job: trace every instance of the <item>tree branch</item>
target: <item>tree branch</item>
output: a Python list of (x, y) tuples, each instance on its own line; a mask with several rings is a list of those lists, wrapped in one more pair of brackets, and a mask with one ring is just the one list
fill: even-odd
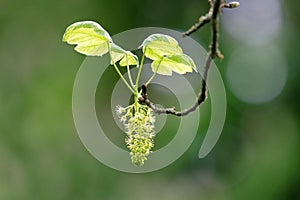
[(207, 83), (208, 74), (213, 58), (217, 58), (221, 60), (223, 59), (223, 55), (221, 53), (219, 49), (219, 17), (221, 13), (221, 8), (233, 8), (239, 6), (238, 2), (233, 2), (226, 4), (225, 0), (208, 0), (209, 5), (210, 7), (209, 12), (205, 15), (199, 18), (199, 22), (194, 25), (187, 31), (183, 33), (183, 36), (188, 36), (202, 27), (206, 24), (211, 23), (211, 27), (212, 33), (210, 46), (209, 52), (207, 56), (205, 64), (201, 90), (196, 101), (191, 107), (186, 109), (182, 111), (176, 111), (175, 107), (169, 108), (158, 108), (152, 103), (148, 97), (147, 92), (147, 87), (144, 83), (142, 86), (142, 96), (138, 99), (140, 103), (144, 103), (152, 109), (155, 113), (160, 114), (171, 114), (177, 116), (183, 116), (187, 115), (197, 109), (200, 104), (206, 100), (207, 96)]

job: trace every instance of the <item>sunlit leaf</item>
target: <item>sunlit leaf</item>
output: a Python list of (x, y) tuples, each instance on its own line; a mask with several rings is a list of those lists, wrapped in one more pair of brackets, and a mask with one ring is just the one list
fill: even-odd
[(188, 56), (184, 54), (180, 54), (182, 55), (173, 55), (164, 57), (160, 60), (156, 60), (152, 62), (151, 67), (153, 72), (157, 72), (158, 74), (165, 75), (172, 75), (172, 71), (173, 71), (179, 74), (184, 74), (188, 72), (192, 72), (193, 70), (197, 71), (196, 68), (196, 66), (192, 59)]
[(141, 46), (144, 53), (146, 57), (151, 59), (154, 60), (160, 60), (162, 57), (167, 56), (181, 54), (183, 53), (181, 48), (179, 46), (177, 41), (173, 38), (167, 35), (161, 34), (153, 34), (144, 40)]
[(120, 47), (113, 43), (111, 43), (111, 64), (120, 61), (119, 64), (120, 66), (135, 65), (138, 67), (138, 57), (129, 51), (126, 51)]
[(106, 30), (102, 28), (102, 26), (95, 22), (91, 21), (85, 21), (81, 22), (77, 22), (69, 26), (66, 30), (63, 36), (63, 41), (68, 43), (69, 44), (74, 44), (76, 45), (75, 50), (80, 53), (90, 56), (101, 56), (108, 52), (109, 48), (109, 43), (113, 41), (112, 40), (110, 36)]

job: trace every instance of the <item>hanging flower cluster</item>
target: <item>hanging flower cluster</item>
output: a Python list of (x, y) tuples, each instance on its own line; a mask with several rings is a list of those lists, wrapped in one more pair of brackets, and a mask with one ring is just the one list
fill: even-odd
[(154, 144), (155, 131), (154, 129), (155, 117), (152, 109), (145, 105), (143, 105), (136, 103), (138, 104), (133, 104), (125, 108), (121, 107), (122, 106), (117, 106), (116, 112), (121, 122), (124, 126), (126, 130), (126, 135), (125, 142), (130, 152), (131, 159), (133, 164), (140, 166), (144, 165), (145, 160), (147, 160), (147, 156), (151, 153), (151, 149), (153, 148)]

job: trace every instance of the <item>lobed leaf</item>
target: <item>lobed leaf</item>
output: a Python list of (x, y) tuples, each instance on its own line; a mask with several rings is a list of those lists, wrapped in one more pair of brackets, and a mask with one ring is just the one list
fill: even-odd
[(183, 53), (181, 48), (179, 46), (177, 41), (173, 38), (167, 35), (161, 34), (154, 34), (152, 35), (151, 35), (145, 39), (140, 47), (141, 48), (142, 47), (143, 52), (147, 58), (149, 58), (153, 60), (160, 60), (162, 57), (167, 56), (181, 54)]
[(82, 22), (78, 22), (74, 23), (68, 27), (67, 28), (63, 36), (63, 41), (73, 45), (74, 44), (76, 45), (75, 49), (76, 51), (85, 55), (92, 56), (101, 56), (105, 54), (109, 51), (109, 43), (113, 41), (108, 33), (102, 26), (95, 22), (91, 21), (84, 21)]
[(139, 65), (138, 57), (129, 51), (126, 51), (120, 47), (113, 43), (111, 43), (111, 64), (115, 63), (119, 61), (120, 61), (119, 64), (120, 66)]
[(151, 65), (152, 71), (162, 75), (172, 75), (173, 71), (179, 74), (184, 74), (188, 72), (192, 72), (193, 70), (197, 71), (195, 65), (193, 61), (190, 57), (183, 53), (183, 52), (177, 41), (173, 38), (167, 35), (161, 34), (153, 34), (146, 38), (143, 42), (141, 46), (145, 56), (153, 60)]
[(192, 72), (193, 70), (197, 71), (196, 66), (192, 59), (188, 56), (184, 54), (180, 54), (182, 55), (173, 55), (164, 57), (160, 60), (157, 60), (153, 61), (151, 65), (152, 71), (162, 75), (172, 75), (172, 71), (173, 71), (179, 74), (184, 74), (188, 72)]

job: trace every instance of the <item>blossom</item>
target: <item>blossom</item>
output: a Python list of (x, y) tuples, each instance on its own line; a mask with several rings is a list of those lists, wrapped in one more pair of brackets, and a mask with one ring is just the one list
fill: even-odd
[(116, 112), (120, 120), (124, 125), (127, 135), (125, 139), (125, 144), (126, 142), (127, 147), (130, 151), (131, 160), (134, 165), (142, 166), (151, 152), (151, 150), (154, 146), (154, 142), (155, 132), (154, 127), (155, 117), (152, 109), (145, 105), (137, 104), (133, 104), (125, 108), (117, 105)]

